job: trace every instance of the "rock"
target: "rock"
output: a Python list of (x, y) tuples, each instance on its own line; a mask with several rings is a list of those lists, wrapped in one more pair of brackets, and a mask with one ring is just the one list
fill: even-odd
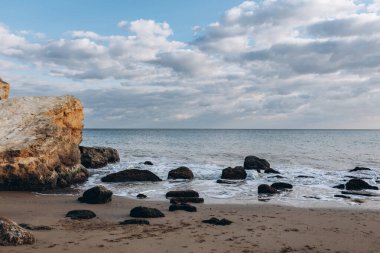
[(154, 164), (150, 161), (146, 161), (142, 164), (151, 166)]
[(83, 116), (83, 108), (79, 100), (71, 96), (63, 96), (59, 97), (21, 97), (9, 99), (0, 102), (0, 190), (30, 190), (35, 191), (65, 187), (75, 183), (85, 182), (90, 173), (80, 164), (80, 152), (78, 147), (82, 140)]
[(362, 167), (355, 167), (354, 169), (350, 170), (349, 171), (349, 172), (364, 171), (370, 171), (371, 169), (370, 168)]
[(271, 168), (267, 169), (264, 171), (264, 173), (269, 174), (280, 174), (280, 172)]
[(258, 186), (258, 194), (273, 194), (278, 193), (277, 189), (274, 188), (266, 184), (262, 184)]
[(193, 197), (177, 197), (175, 198), (171, 198), (170, 203), (174, 204), (183, 203), (204, 203), (204, 199), (203, 198)]
[(340, 189), (345, 189), (345, 184), (338, 184), (340, 185), (333, 186), (333, 188)]
[(42, 225), (33, 225), (22, 223), (20, 223), (19, 226), (21, 227), (29, 230), (40, 231), (52, 230), (52, 228), (48, 226)]
[(180, 203), (182, 204), (174, 204), (170, 205), (169, 210), (170, 211), (174, 211), (181, 210), (189, 212), (196, 212), (197, 210), (198, 209), (194, 206), (191, 206), (191, 205), (184, 203)]
[(245, 170), (242, 166), (237, 166), (233, 168), (230, 167), (223, 169), (221, 179), (238, 180), (242, 180), (246, 179), (247, 175), (246, 171)]
[(131, 169), (127, 169), (119, 172), (113, 173), (112, 173), (106, 176), (101, 179), (102, 182), (118, 182), (137, 181), (150, 181), (154, 182), (158, 181), (162, 181), (158, 176), (151, 172), (147, 170)]
[(346, 185), (346, 189), (349, 190), (360, 190), (367, 189), (378, 190), (378, 187), (376, 186), (372, 186), (368, 184), (368, 183), (363, 180), (359, 179), (352, 179), (347, 182)]
[(297, 178), (316, 178), (312, 176), (301, 175), (294, 177)]
[(83, 203), (94, 204), (102, 204), (107, 203), (112, 201), (112, 198), (113, 192), (109, 190), (106, 187), (102, 186), (96, 186), (90, 189), (89, 189), (84, 192), (82, 197), (78, 198), (79, 201)]
[(371, 197), (376, 197), (380, 196), (380, 195), (369, 192), (363, 191), (358, 192), (356, 191), (344, 191), (340, 192), (343, 194), (352, 195), (364, 196)]
[(144, 199), (148, 197), (144, 194), (138, 194), (136, 197), (139, 199)]
[(18, 245), (31, 244), (35, 243), (35, 239), (33, 235), (32, 234), (9, 219), (2, 217), (0, 217), (0, 245), (5, 246), (14, 246)]
[(259, 158), (255, 156), (246, 156), (244, 162), (244, 169), (247, 170), (255, 170), (259, 172), (262, 170), (264, 171), (271, 168), (269, 162), (264, 159)]
[(131, 217), (140, 218), (154, 218), (165, 217), (165, 216), (162, 212), (155, 208), (149, 208), (140, 206), (134, 208), (130, 211), (130, 215)]
[(278, 175), (274, 175), (276, 176), (271, 176), (267, 178), (275, 178), (280, 179), (284, 179), (285, 177)]
[(338, 195), (334, 195), (334, 197), (338, 198), (351, 199), (351, 197), (343, 195), (337, 194)]
[(89, 168), (99, 168), (104, 167), (109, 163), (115, 163), (120, 161), (119, 154), (117, 150), (112, 148), (106, 147), (88, 147), (80, 146), (81, 158), (81, 163), (84, 167)]
[(277, 182), (275, 183), (274, 183), (270, 186), (273, 188), (279, 190), (292, 189), (293, 187), (294, 186), (288, 183), (281, 182)]
[(181, 197), (199, 197), (199, 193), (193, 190), (186, 190), (182, 191), (170, 191), (166, 193), (166, 198)]
[(183, 166), (176, 169), (169, 171), (168, 175), (168, 179), (186, 179), (191, 180), (195, 177), (194, 176), (192, 172), (189, 168)]
[(242, 183), (242, 181), (231, 180), (227, 180), (219, 179), (215, 182), (221, 184), (235, 184)]
[(0, 100), (4, 100), (8, 98), (9, 97), (10, 85), (4, 81), (0, 78)]
[(129, 219), (125, 220), (119, 223), (121, 225), (150, 225), (150, 222), (148, 220), (142, 219)]
[(87, 219), (91, 219), (96, 217), (96, 214), (93, 212), (89, 210), (71, 210), (73, 211), (69, 211), (66, 215), (66, 217), (68, 217), (74, 220)]
[(302, 196), (305, 198), (313, 199), (320, 200), (321, 198), (317, 196)]
[(212, 218), (211, 218), (207, 220), (204, 220), (201, 222), (214, 225), (218, 225), (223, 226), (232, 224), (233, 222), (229, 220), (222, 218), (224, 219), (218, 219), (214, 217)]

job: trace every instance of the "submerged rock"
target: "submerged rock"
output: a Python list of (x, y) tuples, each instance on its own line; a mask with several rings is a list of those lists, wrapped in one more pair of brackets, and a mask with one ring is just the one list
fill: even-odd
[(154, 181), (152, 182), (158, 181), (162, 181), (159, 177), (150, 171), (146, 170), (132, 169), (127, 169), (119, 172), (113, 173), (112, 173), (102, 178), (101, 179), (102, 182), (118, 182), (137, 181)]
[(347, 182), (346, 185), (346, 189), (349, 190), (360, 190), (367, 189), (378, 190), (378, 187), (376, 186), (372, 186), (368, 184), (368, 183), (361, 179), (352, 179)]
[(144, 199), (148, 197), (144, 194), (138, 194), (136, 197), (139, 199)]
[(89, 168), (100, 168), (105, 166), (109, 163), (115, 163), (120, 161), (119, 155), (117, 150), (113, 148), (105, 147), (88, 147), (80, 146), (81, 158), (81, 163), (84, 167)]
[(181, 204), (174, 204), (170, 205), (169, 210), (170, 211), (174, 211), (181, 210), (189, 212), (196, 212), (197, 210), (198, 209), (194, 206), (184, 203), (179, 203)]
[(79, 201), (83, 203), (94, 204), (102, 204), (107, 203), (112, 201), (112, 198), (113, 192), (107, 189), (106, 187), (102, 186), (96, 186), (92, 188), (87, 190), (83, 193), (83, 196), (78, 198)]
[(154, 164), (150, 161), (146, 161), (142, 164), (151, 166)]
[(314, 176), (300, 175), (298, 176), (294, 177), (296, 178), (316, 178)]
[(245, 170), (242, 166), (237, 166), (233, 168), (230, 167), (223, 169), (221, 179), (237, 180), (241, 180), (246, 179), (247, 175), (246, 171)]
[(351, 199), (351, 197), (344, 195), (336, 194), (338, 195), (334, 195), (334, 197), (338, 198)]
[(223, 226), (232, 224), (233, 222), (224, 218), (223, 219), (219, 219), (214, 217), (212, 218), (211, 218), (207, 220), (204, 220), (201, 222), (214, 225), (218, 225)]
[(288, 183), (281, 182), (277, 182), (275, 183), (274, 183), (270, 186), (273, 188), (279, 190), (292, 189), (293, 187), (294, 186)]
[(185, 179), (192, 180), (194, 177), (193, 172), (188, 168), (183, 166), (176, 169), (169, 171), (168, 175), (168, 179)]
[(270, 165), (268, 161), (264, 159), (259, 158), (255, 156), (246, 156), (244, 162), (244, 169), (247, 170), (255, 170), (259, 172), (262, 170), (264, 171), (268, 169), (270, 169)]
[(193, 190), (185, 190), (181, 191), (170, 191), (166, 193), (166, 198), (181, 197), (186, 198), (191, 197), (195, 197), (195, 198), (199, 197), (199, 193)]
[(280, 172), (271, 168), (267, 169), (264, 171), (264, 173), (269, 174), (280, 174)]
[(121, 225), (150, 225), (150, 222), (148, 220), (142, 219), (129, 219), (125, 220), (119, 223)]
[(9, 99), (0, 102), (0, 190), (30, 190), (34, 191), (66, 187), (72, 184), (86, 181), (90, 173), (80, 164), (80, 154), (79, 145), (82, 140), (83, 116), (83, 108), (79, 100), (71, 96), (62, 96), (60, 97), (21, 97)]
[(130, 211), (130, 215), (131, 217), (140, 218), (154, 218), (165, 217), (165, 216), (162, 212), (155, 208), (151, 208), (139, 206), (134, 208)]
[(349, 171), (349, 172), (364, 171), (370, 171), (371, 169), (370, 168), (362, 167), (355, 167), (354, 169), (350, 170)]
[(340, 189), (345, 189), (345, 184), (338, 184), (340, 185), (333, 186), (333, 188)]
[(3, 100), (8, 99), (9, 96), (10, 86), (7, 82), (3, 81), (0, 77), (0, 100)]
[(33, 235), (29, 232), (23, 228), (21, 227), (11, 220), (3, 217), (0, 217), (0, 245), (5, 246), (14, 246), (18, 245), (31, 244), (35, 243), (35, 239)]
[(237, 180), (229, 180), (219, 179), (215, 182), (221, 184), (239, 184), (244, 182), (245, 181)]
[(73, 211), (69, 211), (66, 215), (66, 217), (68, 217), (74, 220), (89, 219), (95, 218), (96, 216), (97, 215), (93, 212), (89, 210), (71, 210)]
[(273, 194), (278, 193), (278, 190), (266, 184), (262, 184), (258, 186), (258, 194)]

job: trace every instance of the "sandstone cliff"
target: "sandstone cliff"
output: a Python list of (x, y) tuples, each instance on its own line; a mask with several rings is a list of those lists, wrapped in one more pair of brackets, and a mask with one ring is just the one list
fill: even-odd
[(0, 190), (34, 190), (49, 189), (67, 186), (71, 184), (85, 181), (89, 175), (87, 171), (80, 163), (80, 154), (79, 145), (82, 139), (83, 117), (83, 108), (79, 100), (71, 96), (64, 96), (60, 97), (23, 97), (8, 99), (0, 101)]
[(7, 99), (9, 95), (9, 92), (10, 88), (9, 84), (5, 82), (0, 78), (0, 100)]

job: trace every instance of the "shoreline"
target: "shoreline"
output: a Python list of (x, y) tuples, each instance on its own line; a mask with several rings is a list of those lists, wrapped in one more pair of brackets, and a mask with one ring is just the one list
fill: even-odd
[[(78, 195), (45, 195), (25, 192), (0, 192), (0, 200), (2, 204), (0, 215), (14, 220), (19, 223), (51, 226), (54, 230), (46, 231), (32, 231), (38, 241), (33, 245), (28, 245), (13, 247), (0, 247), (0, 252), (4, 250), (15, 253), (22, 252), (85, 252), (89, 250), (93, 252), (236, 252), (380, 252), (380, 212), (375, 210), (366, 210), (359, 208), (340, 209), (328, 208), (300, 208), (274, 205), (270, 203), (260, 203), (256, 205), (216, 204), (194, 204), (199, 209), (195, 214), (182, 211), (168, 212), (169, 201), (147, 201), (115, 196), (112, 202), (101, 205), (92, 205), (79, 203), (76, 199)], [(157, 208), (165, 214), (165, 218), (149, 219), (152, 225), (118, 225), (119, 222), (129, 218), (129, 211), (134, 207), (139, 205)], [(94, 219), (82, 221), (75, 221), (64, 217), (67, 212), (76, 209), (86, 209), (94, 211), (98, 216)], [(225, 218), (234, 222), (229, 226), (214, 226), (200, 222), (211, 217)]]

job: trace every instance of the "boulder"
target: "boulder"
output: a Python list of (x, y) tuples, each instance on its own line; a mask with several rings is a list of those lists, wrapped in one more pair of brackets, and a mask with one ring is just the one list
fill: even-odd
[(21, 97), (9, 99), (0, 102), (0, 190), (43, 190), (64, 187), (87, 180), (89, 173), (80, 163), (80, 154), (79, 145), (82, 140), (83, 116), (83, 108), (79, 100), (71, 96), (62, 96), (60, 97)]
[(130, 211), (130, 216), (136, 218), (154, 218), (165, 217), (165, 216), (162, 212), (155, 208), (151, 208), (139, 206), (134, 208)]
[(142, 164), (151, 166), (154, 164), (150, 161), (146, 161)]
[(233, 222), (229, 220), (222, 218), (224, 219), (219, 219), (214, 217), (212, 218), (211, 218), (207, 220), (204, 220), (201, 222), (214, 225), (218, 225), (223, 226), (232, 224)]
[(8, 98), (9, 97), (10, 85), (4, 81), (0, 78), (0, 100), (4, 100)]
[(35, 239), (33, 235), (29, 232), (24, 229), (11, 220), (3, 217), (0, 217), (0, 245), (5, 246), (14, 246), (18, 245), (31, 244), (35, 243)]
[(348, 181), (346, 184), (346, 189), (349, 190), (361, 190), (365, 189), (378, 190), (378, 187), (376, 186), (372, 186), (368, 184), (368, 183), (361, 179), (352, 179)]
[(244, 162), (244, 169), (247, 170), (255, 170), (259, 172), (262, 170), (264, 171), (268, 169), (270, 169), (270, 165), (268, 161), (264, 159), (259, 158), (255, 156), (246, 156)]
[(144, 199), (148, 197), (144, 194), (138, 194), (136, 197), (139, 199)]
[(246, 179), (247, 175), (246, 171), (245, 170), (242, 166), (237, 166), (233, 168), (230, 167), (223, 169), (221, 179), (238, 180), (242, 180)]
[(92, 188), (87, 190), (83, 193), (83, 196), (78, 198), (79, 201), (83, 203), (94, 204), (102, 204), (106, 203), (111, 202), (112, 198), (113, 192), (109, 190), (106, 187), (102, 186), (96, 186)]
[(280, 172), (271, 168), (267, 169), (264, 171), (264, 173), (269, 174), (280, 174)]
[(168, 179), (183, 179), (192, 180), (194, 177), (193, 172), (188, 168), (183, 166), (176, 169), (169, 171), (168, 175)]
[(118, 223), (121, 225), (148, 225), (151, 223), (147, 220), (143, 219), (128, 219), (126, 220), (125, 220), (121, 222)]
[(166, 198), (181, 197), (185, 198), (190, 197), (195, 197), (195, 198), (199, 197), (199, 193), (193, 190), (185, 190), (181, 191), (170, 191), (166, 193)]
[(101, 179), (102, 182), (118, 182), (137, 181), (154, 181), (152, 182), (158, 181), (162, 181), (158, 176), (151, 172), (147, 170), (131, 169), (127, 169), (119, 172), (113, 173), (112, 173), (106, 176)]
[(277, 190), (281, 190), (292, 189), (293, 187), (294, 186), (288, 183), (281, 182), (277, 182), (275, 183), (274, 183), (270, 186), (273, 188)]
[(181, 210), (189, 212), (196, 212), (197, 210), (198, 209), (194, 206), (184, 203), (179, 203), (181, 204), (174, 204), (170, 205), (169, 210), (170, 211), (172, 212), (173, 211)]
[(258, 186), (258, 194), (273, 194), (278, 193), (277, 189), (274, 188), (266, 184), (262, 184)]
[(177, 197), (175, 198), (171, 198), (170, 202), (171, 204), (188, 203), (204, 203), (204, 199), (203, 198), (195, 197)]
[(109, 147), (88, 147), (80, 146), (81, 158), (81, 163), (84, 167), (89, 168), (99, 168), (104, 167), (109, 163), (115, 163), (120, 161), (119, 154), (117, 150)]
[(68, 217), (74, 220), (89, 219), (95, 218), (96, 216), (97, 215), (93, 212), (89, 210), (71, 210), (73, 211), (69, 211), (66, 215), (66, 217)]
[(349, 171), (349, 172), (364, 171), (370, 171), (371, 169), (370, 168), (362, 167), (355, 167), (354, 169), (350, 170)]

